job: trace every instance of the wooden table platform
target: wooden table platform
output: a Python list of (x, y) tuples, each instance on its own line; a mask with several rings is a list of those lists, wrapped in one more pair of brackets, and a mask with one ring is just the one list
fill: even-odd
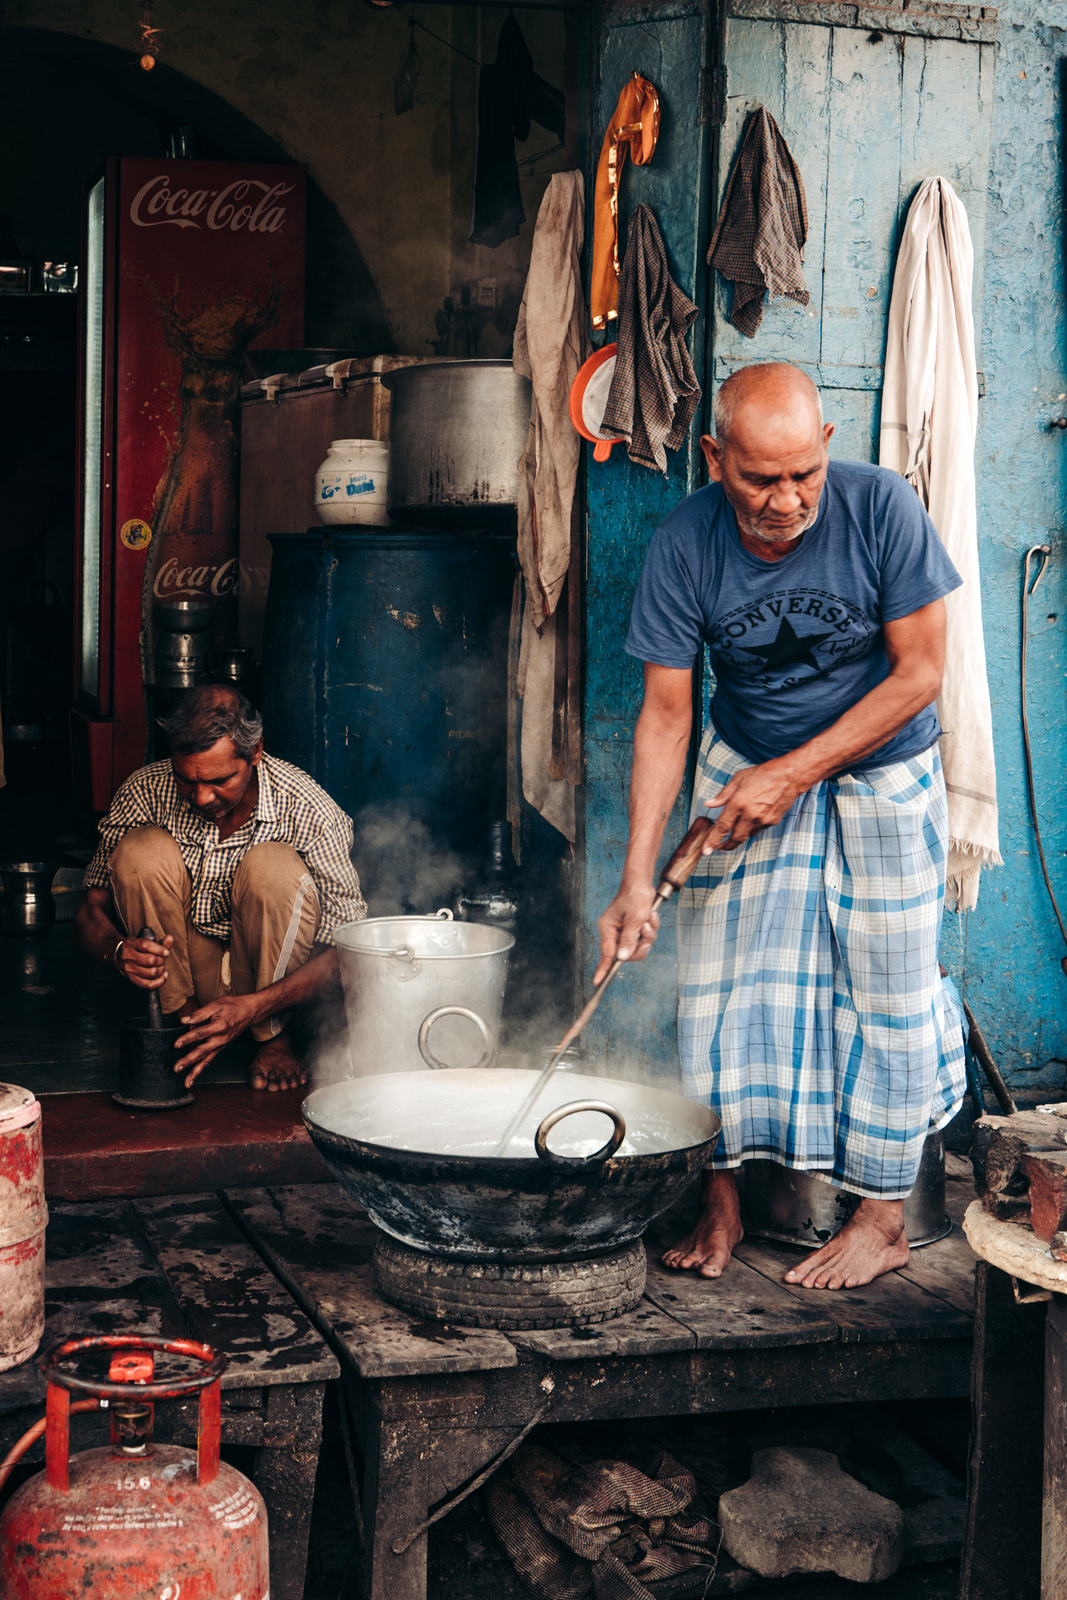
[[(266, 1267), (216, 1195), (200, 1194), (138, 1201), (52, 1205), (47, 1237), (45, 1348), (70, 1336), (123, 1333), (193, 1338), (225, 1350), (230, 1362), (222, 1380), (222, 1442), (254, 1448), (252, 1475), (266, 1501), (270, 1544), (270, 1581), (273, 1600), (302, 1600), (311, 1509), (321, 1436), (324, 1386), (339, 1374), (338, 1362), (300, 1307)], [(40, 1414), (45, 1388), (34, 1361), (0, 1374), (0, 1455)], [(196, 1447), (196, 1399), (156, 1405), (156, 1437)], [(89, 1413), (72, 1419), (72, 1450), (82, 1450), (108, 1441), (107, 1413)], [(40, 1444), (28, 1459), (44, 1461)]]
[[(426, 1589), (426, 1520), (533, 1424), (693, 1414), (795, 1405), (968, 1395), (975, 1257), (957, 1228), (942, 1242), (914, 1253), (907, 1267), (861, 1289), (831, 1293), (792, 1288), (780, 1281), (797, 1252), (746, 1240), (723, 1277), (714, 1283), (663, 1269), (651, 1248), (646, 1295), (633, 1314), (587, 1329), (507, 1334), (421, 1322), (385, 1303), (376, 1291), (371, 1260), (374, 1227), (337, 1185), (226, 1191), (225, 1201), (271, 1266), (312, 1318), (341, 1360), (363, 1450), (367, 1600), (424, 1600)], [(678, 1220), (666, 1219), (649, 1242), (678, 1231)], [(968, 1189), (949, 1209), (960, 1210), (973, 1191)]]

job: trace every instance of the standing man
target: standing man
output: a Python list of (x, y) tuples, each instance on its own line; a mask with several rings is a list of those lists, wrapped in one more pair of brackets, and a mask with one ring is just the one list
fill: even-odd
[[(85, 899), (76, 916), (76, 932), (83, 947), (100, 961), (112, 964), (139, 989), (159, 989), (163, 1013), (190, 1028), (176, 1040), (187, 1087), (224, 1046), (249, 1027), (258, 1046), (249, 1072), (252, 1088), (278, 1090), (306, 1083), (306, 1071), (294, 1052), (288, 1016), (291, 1006), (319, 995), (338, 981), (338, 960), (332, 937), (341, 925), (364, 918), (367, 912), (351, 857), (353, 830), (348, 816), (301, 770), (264, 753), (261, 718), (246, 698), (233, 688), (209, 685), (194, 689), (164, 723), (172, 755), (135, 772), (119, 789), (100, 825), (101, 844), (87, 871)], [(139, 938), (141, 927), (151, 927), (157, 939)]]
[(822, 1173), (861, 1202), (836, 1237), (786, 1274), (786, 1281), (819, 1288), (853, 1287), (903, 1264), (908, 1256), (902, 1205), (914, 1185), (925, 1138), (954, 1115), (964, 1092), (962, 1022), (939, 977), (937, 954), (947, 861), (947, 815), (935, 704), (944, 664), (945, 596), (961, 582), (919, 500), (904, 478), (875, 466), (829, 462), (818, 390), (798, 368), (769, 363), (740, 370), (723, 383), (714, 403), (716, 436), (701, 439), (712, 483), (685, 499), (655, 532), (640, 580), (625, 650), (645, 662), (645, 697), (635, 731), (628, 848), (621, 889), (601, 920), (600, 980), (612, 958), (643, 959), (656, 935), (654, 871), (664, 829), (683, 777), (690, 736), (694, 665), (706, 644), (716, 683), (698, 762), (693, 808), (718, 810), (703, 861), (679, 902), (679, 1042), (686, 1092), (715, 1108), (724, 1126), (704, 1187), (702, 1215), (691, 1235), (663, 1255), (666, 1265), (718, 1277), (742, 1235), (734, 1170), (749, 1157)]

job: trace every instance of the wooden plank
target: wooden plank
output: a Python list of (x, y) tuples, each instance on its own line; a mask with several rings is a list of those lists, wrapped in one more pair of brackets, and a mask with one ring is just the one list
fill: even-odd
[(324, 1382), (339, 1375), (338, 1363), (302, 1310), (264, 1264), (215, 1195), (203, 1194), (140, 1200), (133, 1207), (195, 1337), (226, 1352), (229, 1364), (222, 1381), (225, 1389)]
[[(903, 40), (903, 92), (899, 216), (901, 224), (920, 183), (934, 173), (948, 178), (965, 207), (974, 248), (973, 305), (982, 306), (990, 144), (992, 123), (992, 95), (985, 50), (958, 41), (910, 39)], [(982, 320), (979, 312), (976, 329), (979, 351), (981, 347)]]
[(825, 363), (877, 363), (882, 360), (894, 258), (898, 198), (901, 114), (901, 57), (896, 38), (835, 27), (832, 33), (829, 163), (821, 358)]
[[(820, 1290), (783, 1285), (787, 1292), (811, 1307), (818, 1307), (837, 1323), (844, 1343), (961, 1338), (971, 1333), (971, 1317), (894, 1272), (858, 1289)], [(785, 1272), (798, 1264), (798, 1252), (764, 1242), (745, 1241), (736, 1249), (735, 1256), (777, 1284), (782, 1284)]]
[[(128, 1201), (109, 1201), (66, 1205), (52, 1204), (46, 1240), (46, 1324), (42, 1350), (67, 1338), (124, 1332), (161, 1337), (188, 1337), (189, 1333), (162, 1271), (149, 1250)], [(40, 1402), (45, 1388), (33, 1360), (0, 1374), (0, 1412)]]
[(339, 1355), (351, 1362), (363, 1378), (379, 1378), (476, 1371), (514, 1366), (518, 1359), (514, 1344), (503, 1333), (419, 1321), (387, 1304), (377, 1292), (371, 1261), (374, 1228), (364, 1213), (336, 1184), (312, 1184), (269, 1190), (227, 1190), (226, 1203), (265, 1259), (320, 1328)]
[(1067, 1431), (1065, 1427), (1067, 1408), (1067, 1320), (1064, 1295), (1055, 1295), (1048, 1306), (1046, 1325), (1043, 1459), (1043, 1509), (1041, 1543), (1041, 1600), (1059, 1600), (1067, 1591)]
[(907, 1266), (899, 1270), (899, 1276), (946, 1302), (968, 1317), (973, 1317), (975, 1256), (958, 1226), (954, 1225), (952, 1231), (945, 1239), (911, 1252)]
[(968, 1478), (967, 1526), (960, 1572), (959, 1600), (1033, 1600), (1038, 1593), (1041, 1542), (1042, 1428), (1046, 1304), (1016, 1305), (1008, 1275), (979, 1261), (976, 1276), (976, 1314), (971, 1383), (973, 1423)]
[[(558, 1361), (599, 1359), (608, 1356), (638, 1356), (695, 1349), (697, 1341), (689, 1326), (668, 1307), (661, 1306), (646, 1290), (646, 1296), (633, 1312), (604, 1323), (585, 1327), (553, 1329), (509, 1333), (508, 1337), (522, 1350), (539, 1353)], [(653, 1278), (655, 1269), (649, 1260), (649, 1278)]]
[(735, 1257), (719, 1280), (707, 1280), (691, 1272), (671, 1271), (657, 1259), (667, 1240), (678, 1237), (678, 1226), (669, 1220), (654, 1226), (652, 1235), (657, 1247), (650, 1252), (646, 1297), (693, 1332), (697, 1349), (777, 1348), (837, 1340), (839, 1327), (824, 1307), (804, 1306), (781, 1285), (771, 1282)]

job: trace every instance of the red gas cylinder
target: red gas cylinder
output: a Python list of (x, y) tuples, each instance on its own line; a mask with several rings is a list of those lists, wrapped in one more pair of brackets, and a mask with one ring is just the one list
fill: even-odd
[[(0, 1594), (7, 1600), (173, 1600), (269, 1600), (267, 1524), (264, 1503), (251, 1481), (219, 1459), (221, 1408), (219, 1381), (226, 1357), (194, 1341), (100, 1337), (66, 1341), (43, 1356), (40, 1365), (47, 1382), (46, 1469), (17, 1490), (0, 1517)], [(153, 1402), (196, 1391), (200, 1393), (197, 1451), (152, 1442)], [(71, 1392), (100, 1397), (112, 1414), (111, 1446), (68, 1455)], [(156, 1381), (153, 1352), (166, 1352), (204, 1363), (190, 1375)], [(107, 1379), (89, 1377), (71, 1367), (72, 1360), (101, 1349), (113, 1354)]]

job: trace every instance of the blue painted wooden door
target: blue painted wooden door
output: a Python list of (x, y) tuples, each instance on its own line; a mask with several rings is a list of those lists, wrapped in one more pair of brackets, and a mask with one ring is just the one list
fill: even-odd
[(736, 153), (747, 113), (762, 104), (775, 116), (803, 176), (809, 208), (809, 234), (804, 267), (812, 302), (806, 309), (786, 300), (767, 306), (755, 338), (744, 338), (726, 319), (731, 290), (715, 275), (714, 378), (718, 384), (738, 366), (757, 360), (785, 359), (807, 370), (821, 390), (826, 418), (836, 427), (831, 453), (840, 459), (876, 460), (886, 326), (900, 229), (918, 185), (932, 175), (948, 177), (966, 207), (975, 248), (975, 305), (980, 307), (993, 95), (993, 44), (731, 14), (726, 20), (727, 118), (720, 145), (719, 193)]

